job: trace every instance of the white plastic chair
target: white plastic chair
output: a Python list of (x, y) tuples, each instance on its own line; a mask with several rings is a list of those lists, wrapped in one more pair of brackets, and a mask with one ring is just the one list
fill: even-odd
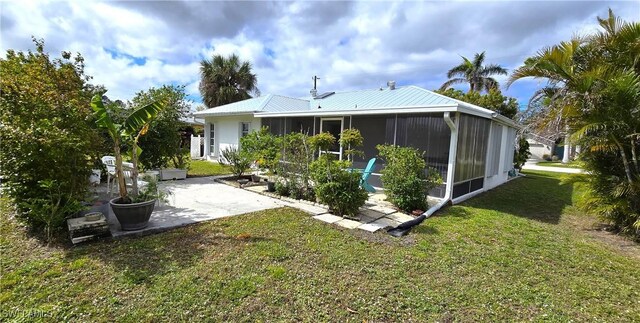
[(112, 195), (112, 186), (116, 176), (116, 158), (113, 156), (104, 156), (100, 159), (105, 166), (107, 171), (107, 180), (108, 194)]
[[(101, 159), (107, 170), (107, 177), (108, 194), (113, 196), (114, 192), (113, 187), (114, 182), (117, 180), (115, 156), (103, 156)], [(126, 186), (131, 186), (133, 177), (133, 164), (129, 162), (123, 162), (123, 174)], [(148, 185), (148, 182), (140, 180), (137, 180), (138, 188), (141, 189)]]

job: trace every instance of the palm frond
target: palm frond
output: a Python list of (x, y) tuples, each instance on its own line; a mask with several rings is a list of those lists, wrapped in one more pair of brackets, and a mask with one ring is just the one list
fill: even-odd
[(468, 82), (466, 79), (462, 78), (453, 78), (443, 83), (441, 87), (440, 88), (441, 91), (443, 91), (455, 84), (463, 84)]
[(102, 96), (98, 94), (93, 96), (91, 102), (91, 106), (97, 119), (96, 123), (98, 127), (106, 129), (113, 138), (117, 137), (118, 131), (117, 126), (113, 121), (104, 105), (102, 100)]
[(126, 134), (133, 136), (137, 135), (137, 133), (143, 130), (145, 125), (155, 118), (159, 112), (163, 110), (165, 106), (165, 102), (160, 101), (156, 101), (149, 104), (136, 109), (128, 116), (124, 124)]

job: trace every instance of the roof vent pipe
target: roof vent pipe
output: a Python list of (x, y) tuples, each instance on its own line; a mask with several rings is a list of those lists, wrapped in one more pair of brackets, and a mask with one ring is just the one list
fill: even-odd
[(315, 98), (317, 95), (317, 89), (313, 88), (315, 89), (311, 89), (310, 93), (313, 98)]
[(395, 85), (396, 85), (395, 81), (389, 81), (388, 80), (387, 85), (389, 89), (389, 90), (393, 90), (395, 89)]

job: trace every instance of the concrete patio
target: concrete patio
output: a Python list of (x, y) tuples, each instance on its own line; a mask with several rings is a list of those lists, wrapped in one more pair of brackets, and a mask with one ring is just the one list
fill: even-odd
[(266, 186), (261, 185), (244, 188), (238, 188), (217, 181), (215, 177), (202, 177), (198, 178), (188, 178), (184, 180), (164, 181), (159, 183), (159, 189), (169, 192), (168, 203), (157, 203), (147, 227), (143, 229), (134, 231), (123, 231), (120, 225), (108, 204), (108, 200), (112, 197), (107, 192), (106, 184), (102, 184), (94, 188), (94, 198), (96, 202), (90, 211), (98, 211), (104, 214), (108, 223), (111, 234), (114, 238), (152, 234), (195, 223), (281, 207), (291, 207), (299, 209), (309, 214), (315, 219), (337, 226), (349, 229), (357, 229), (372, 232), (396, 226), (403, 222), (413, 219), (412, 216), (399, 212), (384, 200), (384, 194), (370, 194), (370, 198), (361, 209), (357, 221), (353, 219), (348, 219), (331, 214), (326, 206), (306, 201), (289, 199), (266, 191)]
[[(225, 217), (234, 216), (274, 208), (286, 206), (281, 201), (226, 185), (215, 182), (213, 177), (201, 177), (182, 180), (159, 182), (159, 188), (170, 193), (168, 197), (168, 203), (162, 203), (156, 205), (148, 226), (142, 230), (130, 231), (122, 231), (119, 223), (107, 203), (97, 207), (96, 209), (106, 215), (113, 238), (135, 235), (145, 235), (191, 224)], [(98, 200), (105, 202), (109, 199), (105, 183), (95, 189)]]

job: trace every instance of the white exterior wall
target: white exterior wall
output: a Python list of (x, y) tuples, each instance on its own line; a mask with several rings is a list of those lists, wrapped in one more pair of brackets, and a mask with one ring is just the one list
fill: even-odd
[[(500, 157), (498, 160), (498, 175), (486, 176), (484, 180), (484, 190), (489, 190), (505, 182), (509, 179), (509, 170), (511, 170), (513, 163), (510, 162), (513, 160), (513, 151), (515, 148), (515, 142), (512, 142), (511, 138), (515, 138), (515, 134), (516, 130), (507, 126), (502, 126), (502, 132), (500, 148)], [(493, 122), (491, 124), (491, 131), (495, 131), (497, 127), (497, 123)], [(494, 143), (489, 143), (489, 147), (488, 152), (491, 152)], [(489, 153), (487, 153), (487, 169), (489, 169)], [(485, 173), (489, 175), (489, 172)]]
[(529, 144), (529, 150), (531, 154), (531, 158), (543, 159), (544, 154), (545, 155), (552, 156), (553, 154), (553, 146), (546, 145), (537, 141), (533, 139), (528, 138), (527, 141)]
[[(242, 115), (240, 116), (206, 117), (205, 120), (205, 155), (207, 160), (213, 160), (218, 161), (220, 156), (220, 152), (227, 147), (232, 146), (238, 147), (241, 133), (241, 122), (250, 122), (250, 131), (259, 130), (261, 127), (261, 119), (253, 117), (252, 115)], [(214, 147), (214, 151), (211, 151), (210, 142), (210, 125), (214, 124), (214, 134), (215, 138)]]

